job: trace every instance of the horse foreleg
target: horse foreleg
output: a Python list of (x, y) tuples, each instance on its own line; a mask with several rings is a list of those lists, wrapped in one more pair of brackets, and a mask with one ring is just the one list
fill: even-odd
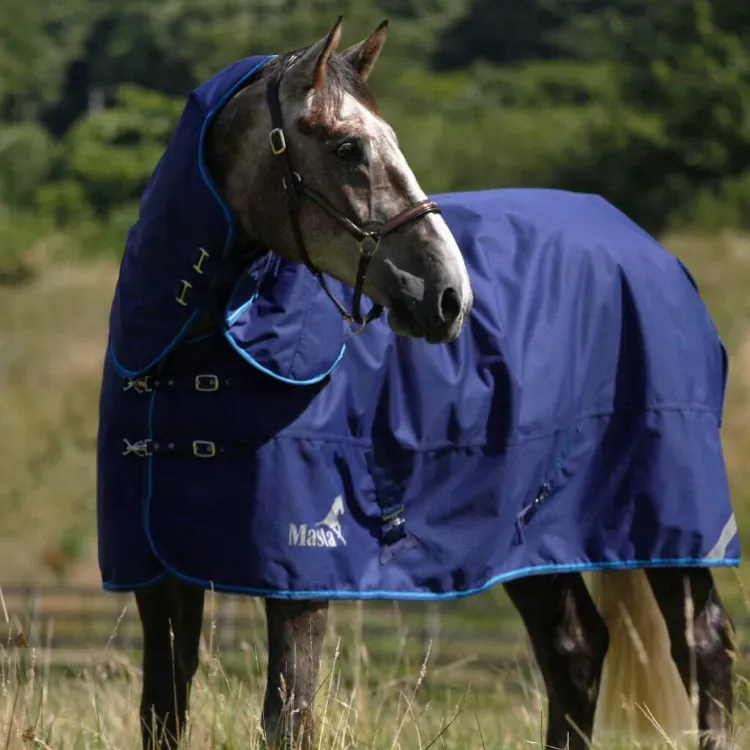
[[(666, 623), (670, 638), (672, 655), (686, 689), (690, 692), (692, 682), (696, 683), (699, 692), (698, 725), (702, 734), (701, 747), (705, 750), (727, 750), (732, 746), (730, 742), (732, 711), (732, 665), (734, 657), (733, 631), (731, 621), (721, 602), (710, 571), (706, 569), (665, 568), (647, 570), (649, 581)], [(693, 601), (691, 624), (686, 619), (686, 581)], [(693, 633), (694, 647), (688, 641), (689, 626)]]
[(544, 678), (549, 704), (549, 714), (545, 747), (551, 749), (583, 750), (590, 746), (603, 662), (608, 646), (608, 634), (606, 626), (595, 606), (580, 573), (528, 577), (508, 583), (505, 588), (525, 624), (537, 662)]
[(313, 709), (313, 700), (317, 684), (321, 652), (327, 621), (328, 601), (306, 601), (267, 599), (266, 606), (268, 637), (268, 677), (263, 712), (263, 722), (267, 744), (278, 749), (289, 747), (309, 749), (313, 747), (315, 731)]
[(198, 666), (199, 643), (202, 623), (204, 596), (203, 590), (186, 584), (169, 576), (158, 583), (136, 591), (136, 598), (143, 631), (143, 684), (140, 714), (143, 746), (144, 750), (171, 750), (178, 746), (185, 727), (190, 684)]

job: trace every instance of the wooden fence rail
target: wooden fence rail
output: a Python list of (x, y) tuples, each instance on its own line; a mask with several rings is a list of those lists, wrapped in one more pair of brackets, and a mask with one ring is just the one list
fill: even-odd
[[(94, 588), (64, 586), (34, 587), (6, 585), (0, 587), (5, 617), (13, 633), (23, 632), (27, 639), (42, 643), (51, 625), (55, 631), (49, 646), (57, 647), (106, 645), (115, 648), (135, 648), (140, 646), (140, 630), (134, 598), (131, 594), (114, 594)], [(365, 638), (391, 637), (409, 633), (434, 642), (441, 640), (465, 643), (488, 639), (500, 643), (516, 642), (521, 633), (519, 620), (507, 602), (485, 600), (485, 606), (477, 607), (467, 600), (449, 603), (340, 602), (333, 603), (331, 615), (332, 625), (343, 633), (359, 626)], [(261, 600), (245, 597), (208, 593), (204, 619), (224, 650), (243, 649), (247, 639), (265, 638), (265, 619)]]
[[(331, 609), (331, 634), (340, 637), (343, 654), (362, 643), (372, 660), (392, 660), (395, 647), (415, 661), (422, 659), (429, 643), (432, 664), (447, 664), (470, 661), (490, 671), (514, 664), (527, 655), (526, 638), (519, 619), (500, 588), (492, 592), (453, 602), (429, 603), (367, 601), (363, 602), (336, 602)], [(87, 659), (93, 654), (116, 651), (136, 652), (141, 646), (141, 631), (133, 594), (113, 594), (94, 588), (63, 586), (33, 587), (6, 585), (0, 588), (2, 609), (0, 616), (7, 622), (9, 639), (23, 639), (32, 645), (51, 649), (64, 661), (63, 652)], [(226, 655), (239, 655), (255, 649), (264, 650), (266, 640), (264, 612), (261, 599), (208, 593), (206, 602), (204, 636), (211, 646)], [(745, 634), (750, 634), (750, 616), (736, 619), (742, 654), (750, 653)]]
[[(369, 662), (379, 668), (397, 664), (403, 675), (418, 673), (429, 647), (432, 683), (462, 686), (482, 691), (496, 689), (499, 671), (527, 663), (528, 649), (520, 621), (501, 591), (453, 602), (440, 603), (384, 602), (336, 602), (331, 607), (328, 644), (339, 644), (342, 665), (358, 664), (364, 651)], [(5, 584), (1, 589), (9, 639), (18, 641), (19, 635), (32, 646), (49, 650), (52, 668), (77, 669), (113, 661), (136, 664), (143, 638), (133, 594), (111, 594), (98, 589), (66, 586), (30, 587)], [(210, 652), (221, 652), (224, 665), (230, 670), (247, 671), (248, 655), (257, 649), (260, 663), (265, 663), (266, 626), (263, 603), (261, 599), (208, 593), (205, 607), (204, 642)]]

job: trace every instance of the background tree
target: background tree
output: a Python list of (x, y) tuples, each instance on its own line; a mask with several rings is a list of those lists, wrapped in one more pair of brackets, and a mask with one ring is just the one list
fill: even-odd
[(339, 12), (346, 17), (346, 44), (369, 33), (384, 15), (393, 19), (388, 47), (371, 80), (382, 109), (398, 129), (403, 147), (427, 189), (433, 192), (514, 185), (540, 185), (600, 192), (648, 228), (656, 231), (671, 222), (745, 225), (750, 184), (747, 159), (750, 154), (750, 55), (741, 41), (750, 32), (750, 6), (743, 0), (533, 0), (523, 3), (470, 0), (164, 0), (158, 2), (7, 0), (0, 5), (0, 209), (0, 216), (28, 214), (73, 226), (89, 222), (126, 224), (134, 217), (137, 199), (191, 89), (230, 62), (246, 55), (297, 48), (326, 32)]
[(577, 188), (599, 190), (650, 227), (659, 230), (670, 215), (682, 221), (694, 216), (703, 223), (717, 221), (743, 224), (745, 220), (737, 198), (748, 181), (750, 161), (750, 52), (743, 40), (750, 28), (750, 11), (744, 3), (713, 3), (708, 0), (673, 0), (669, 4), (650, 0), (625, 0), (620, 6), (575, 18), (560, 37), (563, 48), (608, 58), (617, 73), (618, 97), (612, 101), (603, 128), (595, 133), (560, 179)]

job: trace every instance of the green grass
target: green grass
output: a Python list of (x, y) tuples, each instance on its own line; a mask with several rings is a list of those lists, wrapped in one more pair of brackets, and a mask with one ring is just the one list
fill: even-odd
[[(541, 747), (546, 708), (542, 684), (523, 641), (516, 648), (517, 664), (495, 674), (495, 679), (478, 689), (457, 664), (434, 667), (430, 643), (418, 655), (406, 647), (409, 636), (394, 637), (389, 653), (376, 660), (370, 659), (364, 633), (352, 633), (349, 623), (340, 628), (334, 622), (327, 637), (315, 707), (319, 750), (449, 750), (484, 749), (528, 750)], [(42, 645), (19, 647), (16, 634), (11, 628), (0, 649), (0, 742), (6, 750), (49, 748), (56, 750), (128, 750), (139, 747), (138, 707), (141, 681), (140, 670), (127, 654), (107, 648), (83, 654), (76, 667), (62, 667), (57, 650)], [(265, 675), (265, 656), (261, 637), (240, 656), (229, 659), (216, 647), (218, 620), (211, 619), (204, 631), (199, 669), (191, 697), (188, 737), (184, 747), (196, 750), (259, 750), (263, 747), (260, 717)], [(692, 749), (695, 743), (674, 738), (644, 743), (621, 737), (592, 744), (594, 750)], [(747, 732), (748, 696), (747, 681), (739, 674), (736, 683), (737, 748), (743, 747)], [(40, 642), (55, 640), (52, 628)]]
[[(540, 693), (530, 683), (522, 689), (507, 689), (501, 681), (495, 691), (475, 696), (471, 691), (432, 690), (429, 685), (429, 661), (423, 671), (417, 668), (409, 680), (389, 674), (398, 670), (396, 658), (393, 665), (381, 665), (376, 676), (363, 664), (358, 671), (329, 652), (322, 667), (322, 680), (316, 704), (320, 748), (340, 750), (347, 748), (482, 748), (478, 727), (487, 747), (527, 748), (539, 738)], [(6, 659), (5, 672), (10, 671), (0, 685), (5, 697), (0, 710), (0, 728), (11, 750), (32, 747), (69, 748), (136, 748), (139, 742), (137, 712), (140, 684), (139, 671), (116, 657), (66, 677), (50, 672), (42, 650), (35, 665), (27, 652), (22, 660), (15, 654)], [(261, 659), (251, 652), (246, 657), (244, 680), (226, 673), (221, 660), (204, 652), (191, 701), (189, 748), (249, 749), (262, 747), (260, 724), (263, 679)]]

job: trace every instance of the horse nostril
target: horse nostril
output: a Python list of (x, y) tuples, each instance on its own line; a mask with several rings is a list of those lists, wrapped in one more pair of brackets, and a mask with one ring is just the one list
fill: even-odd
[(442, 321), (448, 324), (454, 323), (461, 313), (462, 306), (459, 295), (454, 288), (448, 287), (442, 293), (440, 301), (440, 314)]

